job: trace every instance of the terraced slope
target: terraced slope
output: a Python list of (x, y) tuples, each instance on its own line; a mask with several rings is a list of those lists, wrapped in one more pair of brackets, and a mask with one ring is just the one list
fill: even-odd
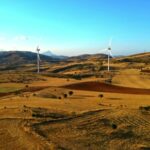
[(118, 71), (120, 72), (116, 74), (113, 78), (113, 84), (121, 86), (129, 87), (140, 88), (150, 89), (150, 75), (147, 73), (142, 73), (138, 70), (134, 69), (125, 69), (127, 70)]
[(148, 131), (150, 128), (150, 119), (148, 114), (142, 114), (140, 111), (136, 110), (100, 110), (93, 112), (88, 112), (70, 119), (64, 119), (54, 122), (56, 121), (50, 122), (52, 121), (42, 122), (33, 125), (34, 130), (41, 136), (48, 140), (52, 141), (56, 145), (57, 149), (71, 149), (75, 150), (80, 149), (87, 150), (85, 149), (106, 150), (117, 150), (121, 149), (126, 150), (137, 150), (148, 149), (150, 148), (149, 139), (150, 137)]
[(149, 138), (150, 138), (149, 132), (150, 128), (150, 113), (148, 109), (134, 109), (134, 110), (126, 108), (110, 109), (99, 109), (82, 113), (76, 114), (68, 114), (64, 112), (53, 111), (48, 109), (43, 108), (39, 108), (23, 107), (24, 108), (7, 109), (8, 114), (4, 114), (5, 109), (0, 109), (0, 136), (3, 138), (0, 138), (0, 149), (8, 150), (12, 147), (17, 150), (38, 150), (36, 149), (45, 150), (66, 150), (71, 149), (75, 150), (80, 149), (87, 150), (85, 149), (104, 150), (117, 150), (121, 149), (126, 150), (146, 150), (150, 148)]

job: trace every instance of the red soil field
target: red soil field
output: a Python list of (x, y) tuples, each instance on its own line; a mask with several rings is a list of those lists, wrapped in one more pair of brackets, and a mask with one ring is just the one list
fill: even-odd
[(62, 87), (69, 89), (80, 90), (92, 91), (105, 92), (115, 93), (130, 94), (148, 95), (150, 95), (150, 89), (143, 89), (137, 88), (125, 87), (113, 85), (100, 82), (92, 81), (88, 81), (90, 82), (83, 82), (67, 85)]

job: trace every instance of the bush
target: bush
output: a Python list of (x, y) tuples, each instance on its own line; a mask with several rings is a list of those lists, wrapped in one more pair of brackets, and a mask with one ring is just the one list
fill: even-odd
[(58, 99), (62, 99), (59, 95)]
[(112, 83), (112, 79), (111, 78), (106, 80), (105, 81), (106, 84), (111, 84)]
[(36, 93), (33, 93), (33, 96), (36, 96)]
[(99, 97), (102, 98), (105, 96), (103, 94), (99, 94)]
[(67, 98), (68, 95), (67, 94), (63, 94), (64, 98)]
[(28, 95), (26, 95), (27, 100), (30, 96)]
[(150, 106), (140, 106), (139, 109), (141, 110), (150, 111)]
[(25, 85), (25, 88), (28, 88), (29, 86), (30, 85)]
[(73, 95), (73, 91), (69, 91), (69, 94), (70, 96)]
[(117, 129), (117, 125), (113, 123), (112, 126), (111, 124), (112, 129)]
[(74, 117), (77, 115), (76, 112), (73, 112), (70, 114)]
[(21, 91), (16, 91), (15, 94), (17, 95), (21, 94)]

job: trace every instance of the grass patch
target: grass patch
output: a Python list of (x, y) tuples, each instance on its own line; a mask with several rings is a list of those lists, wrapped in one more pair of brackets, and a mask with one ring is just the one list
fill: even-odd
[(10, 87), (0, 87), (0, 93), (5, 93), (14, 92), (20, 90), (22, 88)]

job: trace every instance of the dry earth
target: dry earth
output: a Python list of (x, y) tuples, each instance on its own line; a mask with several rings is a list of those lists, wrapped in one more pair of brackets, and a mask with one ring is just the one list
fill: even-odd
[[(11, 149), (18, 150), (74, 150), (78, 149), (85, 150), (121, 150), (119, 149), (128, 150), (150, 150), (150, 133), (149, 135), (150, 127), (150, 85), (149, 74), (140, 74), (138, 69), (125, 69), (114, 74), (112, 80), (112, 84), (107, 84), (104, 82), (104, 78), (87, 78), (80, 80), (71, 79), (55, 78), (39, 75), (34, 81), (34, 76), (31, 77), (28, 82), (20, 83), (20, 76), (16, 78), (18, 82), (12, 82), (5, 80), (7, 83), (0, 82), (0, 149), (5, 150), (9, 150)], [(73, 93), (69, 94), (71, 90)]]

